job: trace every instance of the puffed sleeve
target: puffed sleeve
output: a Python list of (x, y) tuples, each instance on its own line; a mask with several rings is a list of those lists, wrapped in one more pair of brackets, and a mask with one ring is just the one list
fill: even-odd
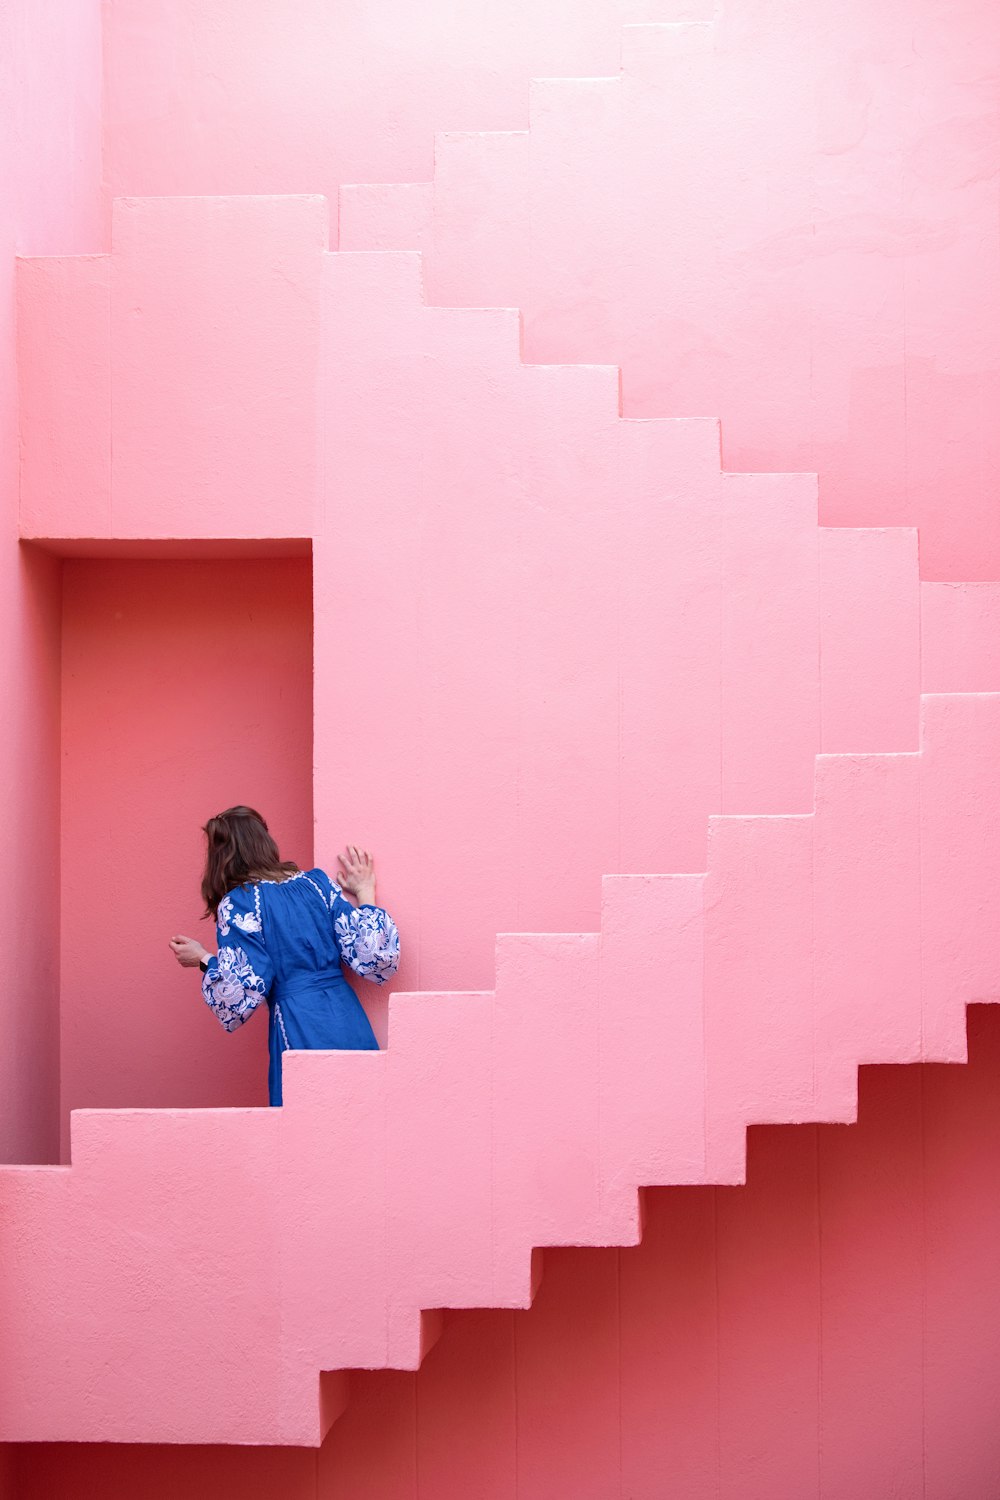
[(274, 972), (264, 943), (260, 911), (259, 886), (237, 888), (220, 902), (217, 915), (218, 956), (210, 958), (202, 982), (203, 997), (225, 1030), (234, 1031), (265, 1001), (273, 982)]
[(372, 905), (354, 906), (347, 900), (338, 884), (328, 878), (330, 886), (330, 903), (335, 936), (344, 962), (361, 977), (382, 986), (398, 969), (400, 953), (399, 935), (394, 922), (385, 909)]

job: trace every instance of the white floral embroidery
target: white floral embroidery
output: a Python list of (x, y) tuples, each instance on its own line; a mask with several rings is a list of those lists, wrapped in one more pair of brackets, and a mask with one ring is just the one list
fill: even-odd
[(254, 970), (244, 949), (226, 946), (220, 949), (218, 955), (218, 968), (207, 970), (202, 983), (203, 996), (226, 1031), (234, 1031), (266, 998), (266, 985)]
[[(234, 911), (234, 904), (231, 895), (227, 895), (220, 901), (217, 913), (218, 934), (221, 939), (229, 935), (231, 925), (245, 933), (252, 934), (262, 933), (262, 928), (258, 910), (254, 913), (242, 913)], [(259, 908), (259, 890), (255, 887), (254, 891), (255, 901), (255, 908)]]
[(343, 912), (335, 919), (334, 928), (344, 962), (359, 975), (380, 985), (385, 983), (397, 970), (399, 959), (399, 940), (397, 928), (386, 911), (380, 908), (366, 907)]

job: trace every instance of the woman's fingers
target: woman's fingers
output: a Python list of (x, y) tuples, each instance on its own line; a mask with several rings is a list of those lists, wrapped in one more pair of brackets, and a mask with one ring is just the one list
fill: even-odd
[(176, 935), (168, 940), (168, 945), (175, 959), (183, 966), (192, 967), (197, 960), (195, 954), (200, 945), (193, 940), (183, 935)]
[(373, 857), (369, 851), (358, 846), (347, 845), (342, 854), (337, 856), (340, 869), (347, 878), (352, 880), (370, 876), (373, 870), (374, 862)]

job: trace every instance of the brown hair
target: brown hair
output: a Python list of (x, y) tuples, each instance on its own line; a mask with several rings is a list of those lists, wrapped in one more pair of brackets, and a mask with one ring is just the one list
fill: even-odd
[(206, 915), (215, 919), (220, 901), (231, 891), (241, 885), (260, 879), (282, 879), (299, 872), (294, 862), (281, 860), (279, 850), (260, 814), (251, 808), (241, 805), (232, 807), (209, 819), (203, 830), (207, 837), (207, 857), (201, 892), (206, 905)]

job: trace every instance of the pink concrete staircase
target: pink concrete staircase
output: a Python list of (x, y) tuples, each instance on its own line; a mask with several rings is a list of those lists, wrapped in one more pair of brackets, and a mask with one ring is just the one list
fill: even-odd
[[(319, 199), (134, 200), (119, 205), (111, 256), (24, 264), (21, 288), (24, 537), (52, 549), (311, 538), (316, 565), (317, 805), (320, 837), (392, 780), (419, 736), (441, 824), (464, 872), (445, 913), (419, 910), (422, 850), (407, 854), (387, 804), (385, 836), (421, 981), (391, 999), (390, 1045), (382, 1053), (290, 1055), (282, 1111), (80, 1111), (73, 1116), (71, 1167), (0, 1168), (0, 1291), (5, 1348), (1, 1440), (317, 1444), (347, 1398), (346, 1369), (416, 1366), (437, 1332), (436, 1308), (528, 1305), (542, 1269), (539, 1246), (636, 1244), (644, 1185), (742, 1182), (748, 1124), (854, 1119), (859, 1064), (965, 1060), (965, 1006), (999, 998), (1000, 841), (994, 783), (1000, 737), (994, 589), (919, 583), (915, 532), (820, 530), (811, 476), (722, 474), (715, 422), (622, 417), (617, 368), (526, 365), (516, 311), (427, 306), (412, 250), (327, 252)], [(380, 669), (358, 682), (356, 712), (377, 726), (363, 785), (344, 788), (333, 712), (344, 655), (334, 617), (338, 577), (372, 578), (371, 654)], [(511, 877), (525, 837), (545, 845), (535, 867)], [(497, 929), (560, 925), (594, 930), (500, 935)], [(467, 711), (469, 734), (455, 736), (454, 703)], [(381, 543), (371, 569), (373, 514)]]
[(854, 1119), (858, 1063), (965, 1060), (965, 1004), (999, 998), (995, 933), (1000, 910), (1000, 843), (991, 793), (1000, 742), (1000, 695), (927, 696), (920, 753), (820, 758), (813, 815), (714, 819), (706, 875), (613, 877), (605, 883), (600, 934), (500, 936), (494, 993), (394, 996), (389, 1049), (379, 1054), (293, 1054), (288, 1059), (283, 1111), (84, 1111), (74, 1115), (72, 1168), (3, 1168), (4, 1439), (316, 1444), (347, 1396), (342, 1382), (319, 1373), (352, 1367), (414, 1367), (436, 1330), (422, 1308), (528, 1305), (541, 1267), (535, 1246), (633, 1244), (640, 1236), (643, 1185), (742, 1181), (748, 1123)]
[[(364, 823), (392, 873), (415, 967), (402, 976), (413, 987), (489, 987), (496, 930), (596, 928), (601, 875), (643, 870), (704, 870), (709, 815), (808, 813), (816, 753), (916, 751), (920, 684), (920, 584), (914, 531), (819, 529), (814, 476), (722, 473), (718, 424), (707, 419), (623, 419), (617, 369), (524, 364), (515, 310), (433, 308), (422, 299), (418, 253), (327, 252), (321, 199), (131, 200), (118, 206), (111, 256), (26, 262), (21, 276), (23, 536), (61, 551), (312, 541), (316, 600), (316, 807), (319, 832)], [(350, 687), (360, 721), (376, 724), (360, 779), (345, 760), (335, 703), (344, 667), (336, 603), (342, 578), (365, 577), (370, 654), (379, 671), (355, 674)], [(447, 906), (417, 901), (431, 833), (409, 827), (407, 792), (415, 749), (428, 777), (423, 793), (463, 875)], [(519, 850), (543, 831), (545, 854), (525, 868)], [(455, 703), (469, 722), (456, 734)]]

